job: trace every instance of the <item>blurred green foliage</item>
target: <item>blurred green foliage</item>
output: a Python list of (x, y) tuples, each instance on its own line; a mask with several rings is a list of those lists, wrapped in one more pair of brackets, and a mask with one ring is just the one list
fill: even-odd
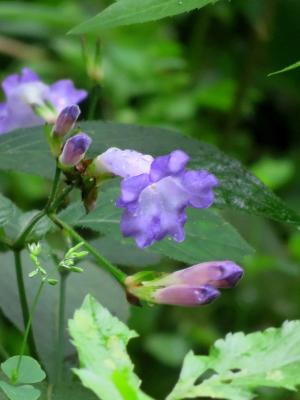
[[(100, 36), (101, 49), (100, 56), (94, 55), (98, 39), (65, 35), (71, 28), (97, 13), (112, 2), (89, 0), (45, 0), (47, 1), (0, 2), (0, 79), (26, 65), (37, 71), (47, 82), (70, 76), (77, 86), (87, 88), (96, 101), (92, 118), (176, 128), (186, 134), (214, 144), (241, 160), (293, 207), (300, 211), (300, 192), (299, 179), (300, 155), (299, 116), (300, 100), (299, 91), (300, 75), (298, 69), (272, 77), (266, 77), (270, 73), (290, 64), (299, 57), (300, 21), (300, 2), (295, 0), (246, 0), (220, 1), (216, 5), (171, 19), (141, 25), (119, 28)], [(247, 333), (272, 326), (278, 326), (286, 319), (299, 319), (300, 301), (300, 234), (292, 228), (256, 217), (227, 214), (228, 218), (256, 250), (256, 254), (244, 260), (246, 276), (237, 289), (224, 293), (219, 301), (207, 307), (192, 309), (165, 307), (132, 308), (128, 325), (142, 336), (129, 346), (138, 374), (143, 379), (143, 390), (161, 400), (177, 380), (181, 360), (186, 349), (191, 348), (198, 354), (206, 354), (208, 347), (218, 338), (229, 332), (242, 330)], [(1, 173), (0, 178), (1, 192), (8, 196), (23, 210), (37, 209), (45, 201), (49, 187), (46, 180), (19, 174)], [(19, 334), (2, 315), (0, 319), (0, 355), (2, 359), (16, 352), (20, 342)], [(269, 390), (260, 391), (259, 399), (300, 399), (299, 395)], [(164, 258), (150, 259), (157, 269), (171, 269), (179, 266)], [(83, 106), (83, 119), (88, 117), (87, 101)], [(132, 265), (126, 272), (136, 272), (136, 266)], [(101, 238), (98, 246), (104, 245)]]

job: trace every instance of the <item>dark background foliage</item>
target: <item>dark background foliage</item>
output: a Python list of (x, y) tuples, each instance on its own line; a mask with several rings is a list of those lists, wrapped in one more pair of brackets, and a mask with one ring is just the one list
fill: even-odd
[[(300, 21), (300, 3), (296, 0), (241, 0), (223, 1), (198, 11), (153, 23), (120, 28), (105, 34), (100, 38), (101, 54), (95, 66), (83, 59), (80, 37), (64, 35), (69, 29), (89, 16), (99, 12), (110, 1), (47, 1), (0, 2), (0, 79), (26, 65), (35, 70), (48, 82), (67, 77), (73, 79), (78, 87), (86, 88), (95, 103), (94, 111), (89, 115), (89, 101), (83, 104), (83, 117), (173, 128), (191, 136), (216, 145), (244, 163), (263, 181), (296, 210), (300, 211), (299, 161), (300, 99), (299, 93), (300, 75), (299, 69), (269, 78), (267, 74), (299, 60)], [(159, 307), (131, 308), (128, 324), (142, 336), (131, 344), (131, 352), (146, 391), (158, 399), (162, 399), (176, 381), (183, 357), (189, 348), (203, 354), (215, 340), (228, 332), (242, 330), (247, 333), (271, 326), (278, 326), (286, 319), (299, 319), (300, 301), (300, 232), (293, 228), (257, 217), (227, 212), (227, 217), (256, 250), (254, 255), (244, 260), (245, 277), (236, 290), (225, 292), (219, 301), (208, 307), (189, 310), (172, 307)], [(50, 184), (40, 178), (9, 173), (0, 173), (1, 191), (12, 199), (23, 211), (43, 206)], [(2, 358), (17, 351), (20, 339), (18, 331), (2, 315), (0, 334), (0, 354)], [(298, 399), (297, 394), (267, 390), (260, 390), (259, 399)], [(154, 257), (147, 259), (159, 270), (180, 267), (169, 260)], [(92, 56), (98, 38), (83, 38), (88, 61)], [(136, 267), (126, 267), (126, 272), (136, 272), (140, 267), (138, 262)]]

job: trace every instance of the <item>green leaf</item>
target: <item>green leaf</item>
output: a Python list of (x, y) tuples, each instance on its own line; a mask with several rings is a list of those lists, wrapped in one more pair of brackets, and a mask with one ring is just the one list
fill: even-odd
[(140, 381), (133, 371), (133, 365), (126, 351), (126, 346), (130, 339), (138, 335), (116, 318), (114, 317), (91, 296), (87, 295), (80, 309), (76, 310), (73, 319), (69, 321), (69, 329), (74, 345), (78, 351), (81, 368), (73, 370), (81, 380), (84, 386), (90, 389), (102, 400), (150, 400), (150, 398), (140, 390)]
[[(217, 190), (216, 205), (222, 208), (226, 206), (231, 208), (248, 212), (252, 214), (257, 214), (283, 222), (300, 225), (300, 216), (292, 210), (253, 175), (236, 160), (229, 157), (214, 147), (207, 144), (171, 131), (157, 128), (111, 123), (97, 121), (81, 123), (81, 128), (91, 136), (93, 141), (89, 155), (93, 157), (111, 147), (130, 148), (156, 156), (164, 154), (179, 148), (187, 152), (191, 158), (190, 167), (208, 170), (216, 175), (220, 182), (220, 186)], [(17, 170), (52, 178), (54, 173), (55, 165), (53, 158), (50, 153), (41, 127), (16, 131), (0, 137), (0, 170)]]
[[(27, 356), (22, 356), (21, 362), (20, 364), (18, 378), (15, 383), (35, 383), (40, 382), (44, 380), (46, 376), (45, 372), (42, 369), (40, 365), (34, 358)], [(1, 369), (11, 381), (14, 381), (15, 373), (19, 362), (20, 356), (17, 355), (10, 358), (1, 364)]]
[(283, 73), (293, 70), (300, 67), (300, 61), (297, 62), (289, 66), (282, 69), (269, 74), (268, 73), (268, 77)]
[[(84, 272), (80, 274), (73, 273), (68, 276), (66, 286), (66, 320), (72, 316), (76, 308), (80, 306), (86, 294), (90, 292), (115, 315), (121, 319), (126, 320), (128, 316), (128, 304), (125, 297), (124, 291), (116, 281), (107, 273), (92, 263), (88, 260), (84, 260), (79, 264), (84, 268)], [(53, 286), (49, 285), (45, 285), (40, 298), (33, 320), (33, 330), (42, 364), (45, 368), (50, 381), (53, 379), (55, 367), (53, 350), (57, 343), (57, 318), (59, 295), (59, 285)], [(4, 315), (17, 326), (20, 330), (24, 329), (21, 310), (18, 296), (16, 291), (17, 285), (14, 267), (14, 261), (12, 253), (0, 253), (0, 307)], [(33, 299), (39, 284), (39, 280), (26, 278), (32, 269), (33, 265), (27, 252), (22, 252), (23, 273), (25, 282), (26, 292), (29, 304), (32, 304)], [(42, 264), (49, 273), (52, 278), (58, 278), (56, 270), (58, 268), (54, 264), (51, 257), (50, 252), (46, 251), (41, 257)], [(74, 354), (74, 350), (65, 337), (65, 356), (69, 357)]]
[[(207, 397), (220, 399), (239, 400), (250, 400), (256, 397), (255, 389), (262, 387), (284, 388), (290, 390), (295, 390), (300, 383), (300, 321), (285, 322), (281, 328), (270, 328), (264, 331), (245, 335), (244, 333), (228, 334), (224, 340), (218, 340), (212, 348), (208, 356), (197, 356), (190, 352), (185, 359), (179, 380), (172, 392), (166, 400), (176, 400), (187, 398)], [(206, 378), (204, 374), (211, 370), (214, 374)], [(201, 384), (195, 382), (202, 378)]]
[(69, 32), (73, 34), (79, 34), (103, 31), (104, 30), (114, 28), (120, 26), (140, 23), (162, 19), (163, 18), (180, 14), (190, 11), (194, 9), (199, 9), (209, 4), (215, 3), (218, 0), (133, 0), (121, 0), (112, 4), (99, 14), (77, 26)]
[[(157, 243), (146, 251), (153, 252), (165, 255), (173, 259), (190, 264), (217, 259), (231, 259), (237, 261), (242, 261), (243, 257), (253, 253), (253, 249), (249, 246), (233, 227), (228, 223), (215, 211), (190, 209), (188, 212), (188, 221), (185, 228), (186, 237), (182, 243), (178, 243), (169, 238)], [(121, 243), (133, 243), (132, 239), (123, 239), (119, 227), (122, 210), (116, 208), (114, 204), (119, 194), (119, 189), (110, 184), (106, 190), (100, 194), (100, 200), (96, 208), (90, 214), (85, 214), (82, 205), (78, 204), (71, 205), (71, 210), (62, 211), (61, 217), (68, 222), (78, 226), (90, 228), (108, 235)]]
[(37, 400), (40, 396), (41, 392), (33, 387), (29, 385), (19, 386), (14, 386), (7, 383), (3, 381), (0, 381), (0, 386), (4, 392), (10, 400)]
[(13, 215), (15, 211), (15, 207), (13, 203), (8, 199), (1, 194), (0, 195), (0, 227), (6, 225), (9, 220)]

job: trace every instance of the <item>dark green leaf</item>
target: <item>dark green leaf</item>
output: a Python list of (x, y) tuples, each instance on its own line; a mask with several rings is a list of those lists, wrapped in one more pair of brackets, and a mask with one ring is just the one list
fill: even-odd
[(215, 3), (218, 0), (133, 0), (122, 0), (114, 3), (99, 14), (76, 27), (70, 31), (70, 33), (79, 34), (103, 31), (104, 30), (114, 28), (120, 26), (140, 23), (157, 20), (167, 17), (176, 15), (190, 11), (194, 9), (199, 9), (209, 4)]
[(6, 225), (9, 220), (13, 215), (15, 211), (15, 207), (13, 203), (8, 199), (2, 195), (0, 193), (0, 227)]
[[(253, 249), (247, 244), (233, 227), (221, 218), (215, 211), (190, 209), (188, 212), (188, 221), (185, 229), (186, 237), (183, 243), (177, 243), (169, 238), (157, 243), (146, 251), (154, 252), (165, 255), (169, 257), (189, 264), (193, 264), (204, 261), (223, 259), (231, 259), (237, 261), (242, 261), (243, 257), (252, 253)], [(68, 222), (83, 227), (87, 227), (100, 232), (107, 234), (122, 243), (132, 243), (132, 240), (122, 238), (119, 225), (122, 211), (115, 207), (114, 203), (118, 196), (119, 189), (109, 184), (108, 189), (100, 194), (100, 200), (97, 207), (90, 213), (86, 215), (81, 205), (75, 204), (62, 213), (62, 218)]]
[[(85, 295), (90, 292), (109, 309), (122, 320), (126, 320), (128, 316), (128, 306), (123, 289), (119, 285), (111, 276), (87, 260), (83, 260), (79, 265), (84, 268), (84, 272), (80, 274), (72, 273), (68, 278), (66, 296), (67, 300), (66, 307), (66, 318), (69, 318), (73, 313), (76, 307), (80, 305)], [(53, 361), (55, 354), (57, 331), (57, 318), (59, 286), (45, 285), (39, 301), (33, 321), (33, 327), (39, 353), (43, 364), (46, 368), (47, 374), (50, 379), (53, 378), (53, 372), (55, 367)], [(22, 317), (17, 290), (13, 256), (9, 253), (0, 253), (0, 306), (5, 316), (11, 320), (19, 329), (23, 330), (23, 326)], [(39, 283), (38, 279), (28, 277), (29, 272), (33, 270), (33, 265), (27, 253), (22, 253), (23, 268), (26, 290), (29, 302), (31, 305)], [(50, 253), (41, 256), (42, 264), (50, 274), (51, 278), (57, 278), (54, 265), (51, 258)], [(75, 352), (66, 339), (66, 356), (69, 356)]]
[[(20, 383), (24, 384), (29, 383), (35, 383), (40, 382), (44, 380), (46, 376), (45, 372), (42, 370), (40, 365), (34, 358), (27, 356), (22, 356), (21, 362), (20, 362), (18, 378), (15, 383)], [(1, 364), (1, 369), (12, 382), (14, 380), (14, 376), (19, 362), (20, 356), (13, 356), (5, 361), (5, 362)]]
[[(104, 151), (109, 147), (131, 148), (145, 153), (149, 153), (155, 156), (167, 153), (179, 148), (187, 152), (191, 156), (190, 168), (206, 169), (215, 174), (221, 183), (217, 191), (216, 205), (220, 207), (226, 206), (251, 213), (260, 215), (280, 221), (300, 225), (300, 216), (286, 205), (253, 175), (248, 171), (236, 160), (229, 157), (214, 147), (171, 131), (157, 128), (118, 124), (96, 121), (94, 122), (86, 122), (81, 124), (83, 130), (91, 135), (93, 142), (90, 155), (94, 156)], [(0, 170), (17, 170), (52, 178), (55, 168), (54, 161), (51, 156), (41, 128), (32, 128), (25, 130), (21, 130), (0, 136)]]

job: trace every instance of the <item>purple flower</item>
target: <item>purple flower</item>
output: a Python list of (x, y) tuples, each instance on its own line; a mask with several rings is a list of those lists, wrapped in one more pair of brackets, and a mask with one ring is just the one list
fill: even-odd
[(209, 304), (218, 297), (220, 293), (217, 289), (212, 286), (208, 285), (199, 286), (195, 285), (194, 286), (182, 284), (178, 285), (169, 286), (164, 288), (158, 289), (153, 293), (153, 300), (155, 303), (181, 306), (190, 307), (201, 305)]
[(125, 209), (121, 221), (121, 230), (125, 237), (134, 237), (138, 246), (144, 248), (169, 235), (176, 241), (180, 242), (184, 240), (184, 225), (187, 219), (185, 210), (189, 206), (197, 208), (207, 208), (214, 202), (213, 188), (219, 184), (214, 175), (205, 170), (187, 171), (185, 167), (189, 159), (188, 155), (179, 149), (167, 155), (155, 158), (130, 150), (123, 150), (113, 148), (100, 155), (95, 161), (96, 168), (100, 173), (111, 172), (124, 178), (121, 184), (121, 196), (117, 202), (117, 206)]
[(243, 276), (243, 269), (232, 261), (213, 261), (198, 264), (170, 274), (157, 281), (158, 285), (168, 286), (177, 284), (202, 285), (210, 285), (216, 288), (233, 288)]
[(55, 123), (53, 130), (54, 134), (58, 136), (63, 136), (69, 132), (74, 126), (80, 114), (80, 109), (78, 105), (72, 105), (63, 109), (59, 114)]
[(79, 133), (72, 137), (67, 140), (64, 146), (61, 154), (59, 160), (62, 165), (71, 167), (76, 165), (84, 158), (85, 154), (89, 147), (92, 141), (88, 135), (84, 133)]
[(45, 119), (49, 122), (53, 122), (57, 116), (59, 112), (69, 105), (76, 104), (83, 100), (87, 95), (86, 91), (75, 89), (73, 82), (70, 80), (61, 80), (51, 85), (47, 85), (41, 81), (39, 77), (28, 68), (23, 68), (21, 75), (15, 74), (8, 76), (2, 83), (2, 87), (6, 97), (6, 101), (0, 104), (0, 134), (8, 132), (18, 128), (35, 126), (43, 124)]

